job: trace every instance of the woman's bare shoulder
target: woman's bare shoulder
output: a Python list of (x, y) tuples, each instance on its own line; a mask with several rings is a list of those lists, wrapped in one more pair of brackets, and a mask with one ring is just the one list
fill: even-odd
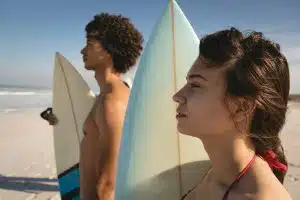
[(267, 169), (265, 173), (264, 174), (261, 170), (262, 174), (260, 174), (258, 182), (258, 188), (255, 200), (272, 200), (270, 199), (286, 200), (290, 200), (292, 199), (290, 195), (284, 186), (277, 178), (270, 169), (268, 174), (268, 170)]
[(276, 177), (274, 178), (265, 177), (265, 180), (257, 184), (257, 189), (255, 193), (248, 199), (251, 200), (275, 200), (273, 199), (280, 200), (292, 200), (291, 196), (290, 195), (283, 185), (278, 181)]
[(290, 200), (292, 199), (290, 195), (283, 185), (279, 181), (270, 169), (270, 168), (263, 163), (260, 166), (259, 160), (253, 167), (249, 174), (245, 178), (245, 179), (241, 181), (240, 185), (237, 189), (235, 194), (239, 197), (233, 199), (248, 200), (271, 200), (275, 199), (282, 200)]
[(270, 184), (271, 185), (267, 185), (261, 186), (260, 184), (260, 188), (255, 192), (251, 192), (249, 193), (245, 192), (241, 193), (237, 192), (234, 192), (230, 195), (230, 199), (235, 200), (279, 200), (292, 200), (291, 196), (290, 195), (287, 191), (282, 185), (278, 185)]
[(267, 183), (261, 186), (259, 191), (256, 194), (254, 199), (252, 200), (271, 200), (275, 199), (282, 200), (292, 200), (291, 196), (290, 195), (283, 185), (278, 181), (279, 182), (268, 184)]

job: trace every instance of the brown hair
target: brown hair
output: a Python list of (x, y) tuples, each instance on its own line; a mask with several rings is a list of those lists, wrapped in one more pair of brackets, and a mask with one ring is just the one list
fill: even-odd
[[(277, 155), (278, 161), (287, 165), (286, 157), (279, 137), (279, 133), (285, 123), (290, 85), (289, 69), (287, 60), (284, 55), (280, 52), (280, 46), (265, 38), (261, 32), (253, 32), (243, 35), (240, 31), (235, 28), (227, 29), (203, 37), (200, 42), (200, 56), (202, 56), (215, 65), (211, 66), (227, 66), (226, 77), (227, 81), (226, 88), (226, 96), (231, 97), (243, 97), (253, 99), (255, 106), (250, 123), (250, 136), (255, 147), (256, 153), (263, 158), (266, 151), (271, 150)], [(273, 168), (273, 172), (281, 183), (283, 183), (285, 172)]]
[(95, 15), (93, 19), (87, 24), (85, 28), (86, 32), (86, 38), (92, 38), (97, 39), (108, 53), (112, 56), (114, 67), (118, 73), (125, 73), (135, 64), (143, 49), (143, 36), (136, 28), (130, 20), (130, 19), (121, 15), (117, 15), (105, 13), (98, 14), (100, 15)]

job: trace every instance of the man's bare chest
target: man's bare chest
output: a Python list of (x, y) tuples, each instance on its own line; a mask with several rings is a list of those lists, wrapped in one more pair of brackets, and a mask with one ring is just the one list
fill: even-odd
[(85, 137), (96, 139), (103, 139), (104, 135), (103, 131), (101, 129), (102, 120), (104, 120), (101, 117), (101, 113), (98, 111), (102, 108), (98, 108), (101, 107), (101, 98), (99, 95), (96, 100), (92, 109), (91, 110), (84, 123), (83, 129)]

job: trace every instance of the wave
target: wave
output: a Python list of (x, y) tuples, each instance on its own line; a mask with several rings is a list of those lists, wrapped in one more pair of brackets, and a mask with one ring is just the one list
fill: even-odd
[(4, 113), (5, 114), (18, 111), (18, 109), (8, 108), (4, 109), (0, 109), (0, 113)]
[(0, 91), (0, 96), (27, 96), (31, 95), (29, 96), (36, 95), (52, 95), (52, 93), (50, 92), (40, 92), (26, 91), (22, 92), (18, 91)]

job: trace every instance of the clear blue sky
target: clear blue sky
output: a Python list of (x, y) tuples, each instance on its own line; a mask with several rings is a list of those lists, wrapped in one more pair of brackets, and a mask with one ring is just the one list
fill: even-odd
[[(93, 15), (102, 12), (120, 13), (131, 18), (144, 35), (146, 42), (151, 31), (167, 4), (168, 0), (84, 0), (66, 0), (62, 1), (56, 0), (47, 1), (35, 0), (5, 0), (1, 1), (0, 14), (0, 84), (10, 84), (44, 86), (51, 86), (54, 55), (56, 51), (60, 52), (78, 68), (90, 84), (94, 85), (93, 74), (84, 72), (80, 52), (85, 42), (84, 27), (88, 21), (92, 19)], [(277, 0), (255, 0), (251, 1), (231, 0), (179, 0), (178, 3), (193, 26), (197, 34), (201, 35), (231, 26), (235, 26), (243, 30), (248, 29), (254, 29), (263, 32), (272, 39), (280, 43), (289, 60), (291, 68), (292, 93), (300, 93), (300, 0), (281, 1)]]

